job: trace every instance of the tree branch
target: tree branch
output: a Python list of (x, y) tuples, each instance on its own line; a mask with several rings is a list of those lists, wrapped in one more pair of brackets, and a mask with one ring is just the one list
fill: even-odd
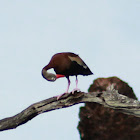
[(109, 107), (115, 109), (116, 109), (122, 112), (130, 115), (134, 115), (138, 117), (140, 117), (140, 102), (136, 100), (132, 99), (118, 93), (119, 92), (112, 87), (114, 86), (110, 86), (107, 90), (108, 91), (100, 92), (93, 92), (87, 93), (81, 92), (77, 92), (74, 94), (64, 94), (58, 101), (56, 97), (53, 97), (33, 104), (18, 114), (12, 117), (7, 118), (0, 120), (0, 131), (2, 131), (15, 128), (27, 122), (32, 119), (38, 115), (42, 113), (47, 112), (54, 110), (72, 106), (76, 104), (90, 102), (95, 102), (104, 105), (105, 107)]

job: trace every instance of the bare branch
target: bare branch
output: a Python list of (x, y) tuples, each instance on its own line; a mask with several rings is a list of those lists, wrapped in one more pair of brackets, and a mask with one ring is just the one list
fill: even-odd
[(108, 91), (100, 92), (93, 92), (87, 93), (81, 92), (77, 92), (74, 94), (64, 94), (58, 101), (56, 97), (53, 97), (33, 104), (18, 114), (12, 117), (7, 118), (0, 120), (0, 131), (2, 131), (15, 128), (27, 122), (35, 117), (40, 114), (46, 112), (54, 110), (72, 106), (76, 104), (90, 102), (95, 102), (104, 105), (105, 107), (109, 107), (115, 109), (116, 109), (122, 112), (130, 115), (134, 115), (138, 117), (140, 117), (140, 102), (136, 100), (132, 99), (118, 93), (119, 92), (112, 87), (111, 87), (106, 90)]

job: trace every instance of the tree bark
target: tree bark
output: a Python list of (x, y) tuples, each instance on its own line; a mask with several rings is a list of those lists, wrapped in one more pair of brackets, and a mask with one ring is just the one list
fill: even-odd
[(47, 112), (58, 109), (69, 107), (80, 103), (95, 102), (103, 105), (103, 106), (111, 108), (116, 109), (123, 113), (140, 117), (140, 102), (136, 100), (129, 98), (126, 96), (119, 94), (117, 90), (114, 89), (113, 85), (111, 85), (106, 91), (100, 92), (91, 92), (87, 93), (81, 92), (76, 92), (73, 94), (64, 94), (58, 101), (56, 97), (53, 97), (33, 104), (21, 112), (14, 116), (10, 117), (0, 120), (0, 131), (8, 130), (9, 129), (13, 129), (27, 122), (32, 119), (38, 115), (42, 113)]

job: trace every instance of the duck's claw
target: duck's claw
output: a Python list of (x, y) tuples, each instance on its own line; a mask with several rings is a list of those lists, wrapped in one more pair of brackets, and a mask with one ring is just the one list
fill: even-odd
[(78, 88), (76, 88), (72, 90), (72, 94), (76, 93), (74, 92), (78, 92), (82, 91)]

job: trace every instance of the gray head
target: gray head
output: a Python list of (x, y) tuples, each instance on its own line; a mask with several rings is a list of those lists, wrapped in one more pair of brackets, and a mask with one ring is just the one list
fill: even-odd
[(42, 75), (45, 79), (49, 81), (54, 82), (57, 78), (55, 74), (49, 73), (44, 69), (42, 71)]

